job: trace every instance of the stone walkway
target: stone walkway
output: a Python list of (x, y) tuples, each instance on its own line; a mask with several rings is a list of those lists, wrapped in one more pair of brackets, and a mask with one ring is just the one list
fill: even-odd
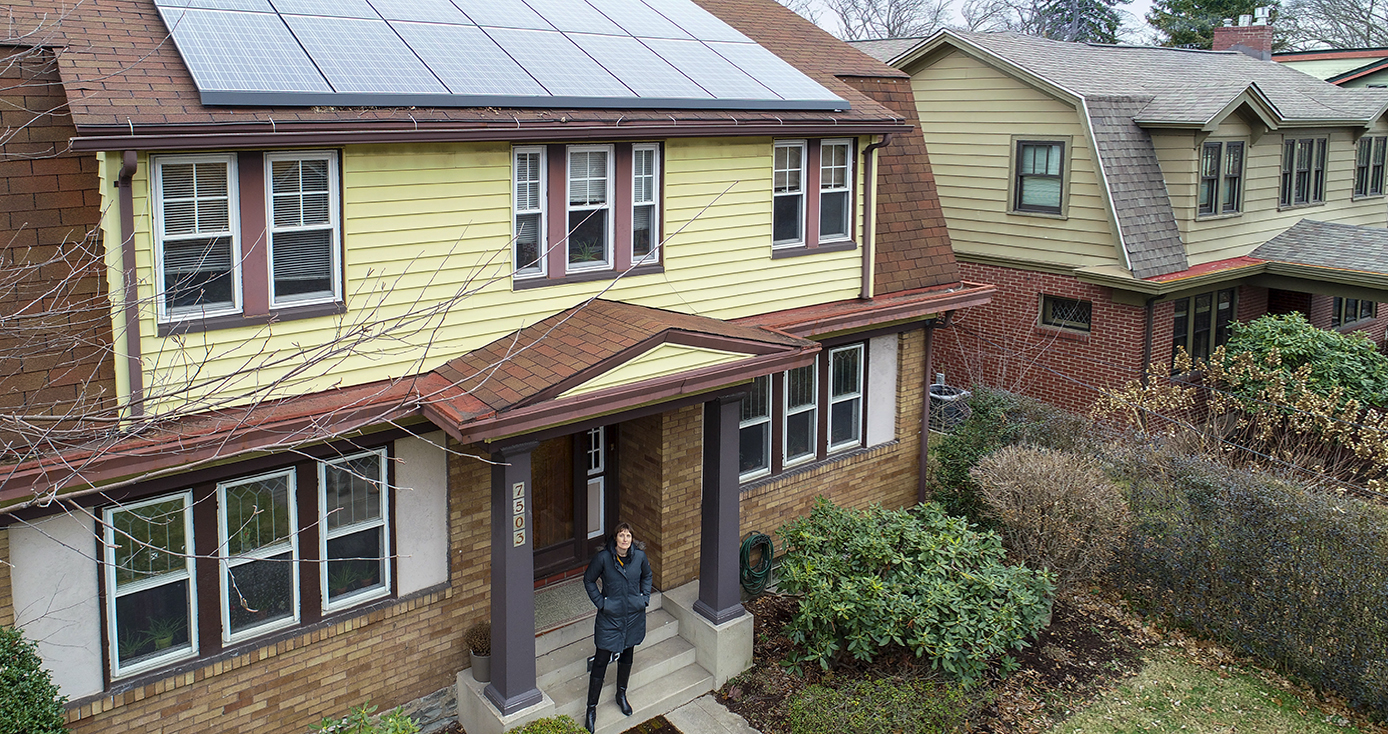
[(683, 734), (758, 734), (757, 730), (750, 727), (742, 717), (732, 712), (716, 701), (709, 693), (664, 715), (669, 723)]

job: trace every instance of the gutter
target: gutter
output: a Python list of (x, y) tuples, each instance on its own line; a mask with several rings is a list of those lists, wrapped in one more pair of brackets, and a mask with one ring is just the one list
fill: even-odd
[(868, 145), (863, 151), (865, 196), (864, 207), (864, 225), (860, 299), (871, 300), (873, 296), (873, 268), (875, 253), (875, 195), (876, 189), (875, 166), (875, 152), (891, 143), (892, 134), (887, 132), (879, 142)]
[(119, 195), (120, 225), (121, 231), (122, 309), (125, 333), (127, 378), (129, 386), (127, 419), (141, 419), (144, 415), (144, 398), (138, 304), (138, 284), (134, 238), (135, 229), (132, 179), (137, 169), (138, 156), (135, 150), (126, 150), (123, 154), (123, 162), (118, 174), (116, 185), (120, 190)]

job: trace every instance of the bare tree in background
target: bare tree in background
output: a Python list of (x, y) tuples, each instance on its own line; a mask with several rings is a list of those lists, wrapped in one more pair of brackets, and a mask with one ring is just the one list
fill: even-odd
[(965, 0), (959, 11), (968, 30), (984, 32), (1008, 31), (1071, 42), (1117, 43), (1122, 23), (1122, 15), (1117, 7), (1131, 0)]
[(823, 0), (825, 4), (841, 25), (844, 40), (854, 40), (915, 37), (927, 35), (948, 24), (952, 13), (952, 0)]
[(1322, 48), (1367, 48), (1388, 46), (1388, 0), (1287, 0), (1282, 6), (1276, 29), (1285, 35), (1286, 47), (1295, 50)]
[(818, 24), (821, 16), (821, 9), (814, 0), (776, 0), (781, 4), (811, 22)]

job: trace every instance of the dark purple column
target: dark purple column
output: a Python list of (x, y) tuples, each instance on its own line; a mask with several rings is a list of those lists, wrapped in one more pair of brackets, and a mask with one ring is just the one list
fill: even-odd
[(699, 598), (694, 605), (694, 610), (715, 624), (721, 624), (746, 614), (740, 602), (739, 580), (739, 482), (738, 475), (740, 395), (715, 398), (704, 405), (702, 512)]
[(531, 453), (538, 443), (530, 442), (503, 447), (493, 453), (491, 525), (492, 533), (491, 582), (492, 659), (492, 679), (483, 693), (504, 716), (542, 701), (543, 696), (536, 686), (534, 608), (534, 588)]

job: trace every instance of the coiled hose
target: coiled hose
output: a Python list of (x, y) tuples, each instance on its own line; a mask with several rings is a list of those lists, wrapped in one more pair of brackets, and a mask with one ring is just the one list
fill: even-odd
[[(764, 533), (752, 532), (742, 542), (740, 552), (740, 582), (743, 589), (751, 596), (757, 596), (766, 589), (771, 573), (774, 550), (770, 537)], [(755, 568), (751, 566), (753, 550), (761, 548), (761, 557)]]

